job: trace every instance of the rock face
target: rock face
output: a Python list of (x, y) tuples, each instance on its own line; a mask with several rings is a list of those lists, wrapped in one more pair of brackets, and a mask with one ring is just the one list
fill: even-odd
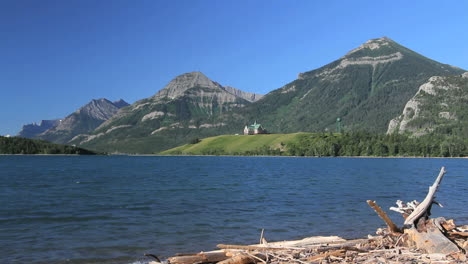
[(60, 121), (60, 119), (55, 119), (53, 120), (43, 120), (38, 124), (35, 123), (24, 125), (21, 130), (18, 134), (17, 136), (27, 138), (35, 138), (35, 137), (49, 129), (58, 125)]
[(253, 93), (245, 92), (235, 88), (228, 86), (224, 86), (223, 89), (229, 93), (230, 93), (236, 96), (244, 99), (250, 102), (254, 102), (259, 100), (264, 96), (262, 95)]
[[(166, 147), (171, 147), (202, 135), (213, 135), (222, 131), (227, 131), (230, 124), (224, 120), (224, 115), (235, 109), (244, 107), (259, 99), (262, 95), (247, 93), (231, 87), (226, 87), (211, 80), (201, 72), (191, 72), (177, 76), (153, 96), (136, 102), (129, 106), (122, 109), (114, 116), (102, 124), (92, 134), (85, 134), (75, 137), (71, 143), (85, 145), (95, 149), (100, 149), (111, 152), (116, 151), (129, 152), (129, 146), (134, 147), (146, 153), (162, 150)], [(149, 144), (146, 142), (155, 142), (159, 144)], [(110, 142), (117, 142), (110, 146)]]
[(154, 96), (154, 98), (166, 98), (173, 99), (183, 95), (188, 89), (195, 87), (203, 87), (213, 89), (221, 88), (221, 85), (212, 81), (208, 78), (201, 72), (190, 72), (192, 73), (187, 73), (180, 75), (175, 78), (167, 85)]
[(95, 99), (68, 116), (61, 120), (54, 126), (48, 129), (42, 133), (35, 136), (37, 138), (46, 140), (57, 143), (68, 143), (68, 141), (77, 135), (83, 133), (88, 133), (92, 131), (105, 121), (115, 115), (122, 106), (128, 105), (129, 104), (122, 100), (117, 101), (116, 104), (106, 99)]
[(260, 100), (243, 109), (239, 114), (245, 124), (250, 120), (258, 120), (267, 126), (269, 131), (273, 133), (288, 133), (300, 131), (313, 132), (336, 131), (337, 123), (337, 118), (341, 118), (341, 126), (345, 131), (356, 130), (362, 130), (383, 133), (387, 130), (389, 121), (400, 113), (406, 103), (417, 91), (419, 86), (425, 82), (429, 77), (437, 75), (441, 76), (456, 74), (461, 74), (463, 70), (431, 60), (400, 45), (387, 37), (369, 40), (339, 59), (318, 69), (299, 74), (298, 79), (266, 95)]
[(402, 114), (390, 121), (388, 126), (387, 133), (410, 133), (416, 136), (427, 134), (434, 132), (439, 132), (444, 134), (451, 133), (453, 129), (461, 129), (468, 126), (468, 110), (465, 110), (468, 103), (468, 72), (461, 75), (455, 76), (433, 76), (425, 83), (420, 86), (417, 92), (406, 104)]
[[(93, 100), (89, 103), (77, 110), (75, 113), (81, 115), (85, 115), (91, 118), (105, 121), (112, 117), (120, 108), (113, 103), (106, 99), (96, 99), (98, 100)], [(61, 126), (65, 129), (69, 129), (70, 127), (64, 124), (67, 118), (65, 118), (64, 122), (61, 122)]]
[(223, 86), (218, 83), (211, 80), (201, 72), (191, 72), (180, 75), (175, 78), (167, 85), (156, 94), (153, 98), (157, 100), (158, 99), (174, 99), (182, 96), (190, 89), (197, 87), (202, 87), (208, 90), (217, 91), (218, 95), (223, 96), (224, 93), (218, 90), (224, 90), (228, 94), (236, 96), (228, 98), (241, 98), (250, 102), (258, 101), (263, 95), (252, 93), (245, 92), (235, 88), (228, 86)]

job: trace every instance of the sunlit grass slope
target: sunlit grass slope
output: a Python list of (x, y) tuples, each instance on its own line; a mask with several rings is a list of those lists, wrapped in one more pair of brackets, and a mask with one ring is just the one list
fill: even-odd
[(468, 157), (468, 140), (438, 135), (426, 135), (418, 137), (413, 137), (409, 134), (375, 134), (367, 132), (352, 132), (343, 134), (333, 133), (308, 133), (278, 134), (247, 136), (239, 135), (229, 135), (212, 137), (201, 140), (192, 140), (193, 144), (189, 144), (165, 151), (159, 154), (172, 155), (237, 155), (302, 156), (327, 157), (352, 156), (395, 157)]
[(240, 155), (244, 154), (249, 155), (256, 153), (260, 150), (270, 150), (272, 155), (279, 154), (274, 152), (284, 152), (286, 144), (296, 141), (297, 137), (307, 133), (294, 133), (292, 134), (274, 134), (252, 135), (225, 135), (206, 138), (195, 144), (187, 144), (161, 152), (162, 155)]

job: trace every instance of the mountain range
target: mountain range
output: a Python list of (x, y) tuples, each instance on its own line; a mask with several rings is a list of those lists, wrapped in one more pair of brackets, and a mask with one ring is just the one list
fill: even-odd
[[(257, 120), (271, 133), (314, 132), (336, 131), (337, 118), (345, 131), (363, 130), (380, 133), (391, 132), (421, 134), (421, 128), (427, 133), (448, 131), (446, 127), (456, 128), (467, 117), (458, 110), (464, 102), (455, 100), (457, 93), (465, 94), (466, 72), (462, 69), (434, 61), (400, 45), (387, 37), (369, 40), (337, 60), (317, 69), (299, 74), (297, 79), (265, 95), (249, 93), (212, 81), (201, 72), (186, 73), (178, 76), (154, 95), (122, 108), (107, 100), (101, 102), (105, 107), (98, 107), (94, 99), (91, 104), (94, 109), (106, 109), (101, 115), (99, 111), (87, 111), (86, 106), (69, 116), (58, 124), (42, 132), (34, 137), (61, 143), (75, 144), (90, 149), (115, 153), (155, 153), (200, 138), (217, 135), (242, 133), (243, 126)], [(432, 85), (438, 87), (428, 100), (416, 99), (428, 93), (426, 87)], [(406, 114), (413, 104), (417, 100), (421, 110), (412, 116)], [(424, 107), (428, 103), (440, 102), (441, 108), (427, 112)], [(429, 112), (437, 115), (439, 122), (437, 126), (433, 125)], [(454, 99), (442, 101), (448, 96)], [(443, 87), (463, 87), (447, 89)], [(414, 119), (409, 123), (408, 118)]]
[(247, 93), (231, 87), (225, 86), (211, 80), (201, 72), (190, 72), (176, 77), (162, 89), (153, 96), (136, 102), (120, 111), (114, 116), (98, 127), (92, 134), (79, 136), (73, 139), (71, 143), (85, 146), (91, 149), (101, 149), (108, 152), (114, 152), (149, 153), (173, 147), (197, 137), (203, 137), (226, 133), (239, 129), (236, 125), (232, 126), (227, 114), (253, 103), (262, 98), (263, 95)]
[(90, 133), (106, 120), (107, 120), (117, 113), (119, 109), (130, 104), (121, 99), (117, 101), (113, 102), (103, 98), (93, 100), (66, 117), (62, 119), (50, 120), (42, 120), (40, 124), (30, 124), (23, 126), (18, 135), (22, 137), (40, 139), (62, 144), (67, 143), (74, 137), (83, 133)]

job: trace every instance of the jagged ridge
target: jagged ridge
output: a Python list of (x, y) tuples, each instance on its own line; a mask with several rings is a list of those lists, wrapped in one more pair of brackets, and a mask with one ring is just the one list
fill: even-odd
[[(104, 148), (108, 151), (126, 151), (130, 148), (143, 149), (148, 149), (152, 152), (156, 152), (164, 148), (174, 146), (200, 134), (213, 135), (222, 131), (228, 131), (231, 125), (223, 116), (234, 109), (243, 107), (260, 98), (261, 95), (244, 92), (228, 86), (224, 86), (211, 80), (200, 72), (191, 72), (177, 76), (153, 96), (136, 102), (120, 111), (112, 118), (102, 124), (91, 134), (78, 136), (73, 139), (73, 143), (85, 145), (97, 149)], [(109, 143), (116, 140), (125, 146), (119, 146), (114, 143), (111, 147)], [(157, 141), (158, 144), (148, 145), (152, 141)], [(185, 131), (179, 135), (177, 131)]]
[(66, 143), (78, 134), (84, 133), (88, 133), (92, 131), (105, 121), (112, 117), (122, 107), (123, 107), (129, 104), (122, 100), (116, 101), (116, 104), (106, 99), (103, 98), (99, 99), (94, 99), (90, 102), (58, 122), (57, 124), (42, 133), (35, 136), (35, 138), (42, 139), (61, 144)]
[(60, 121), (60, 119), (55, 119), (53, 120), (42, 120), (39, 124), (35, 123), (23, 125), (22, 129), (20, 131), (17, 136), (19, 137), (28, 138), (33, 138), (49, 129), (58, 125)]

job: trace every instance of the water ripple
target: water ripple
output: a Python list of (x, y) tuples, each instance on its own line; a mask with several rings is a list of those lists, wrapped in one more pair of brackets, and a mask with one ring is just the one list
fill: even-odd
[[(383, 209), (392, 206), (397, 199), (410, 200), (422, 200), (441, 166), (447, 166), (448, 173), (439, 191), (438, 199), (446, 208), (434, 208), (434, 216), (441, 215), (456, 219), (457, 223), (468, 223), (465, 197), (468, 190), (466, 159), (395, 159), (244, 157), (140, 157), (112, 156), (106, 157), (0, 156), (0, 187), (0, 246), (2, 250), (0, 263), (66, 263), (77, 264), (86, 263), (145, 264), (149, 261), (141, 256), (145, 253), (151, 253), (164, 257), (180, 252), (193, 252), (212, 249), (219, 243), (256, 243), (262, 228), (268, 241), (292, 239), (315, 235), (338, 235), (351, 238), (372, 234), (383, 223), (365, 203), (367, 199), (376, 200)], [(390, 217), (402, 222), (398, 214), (390, 212)]]

